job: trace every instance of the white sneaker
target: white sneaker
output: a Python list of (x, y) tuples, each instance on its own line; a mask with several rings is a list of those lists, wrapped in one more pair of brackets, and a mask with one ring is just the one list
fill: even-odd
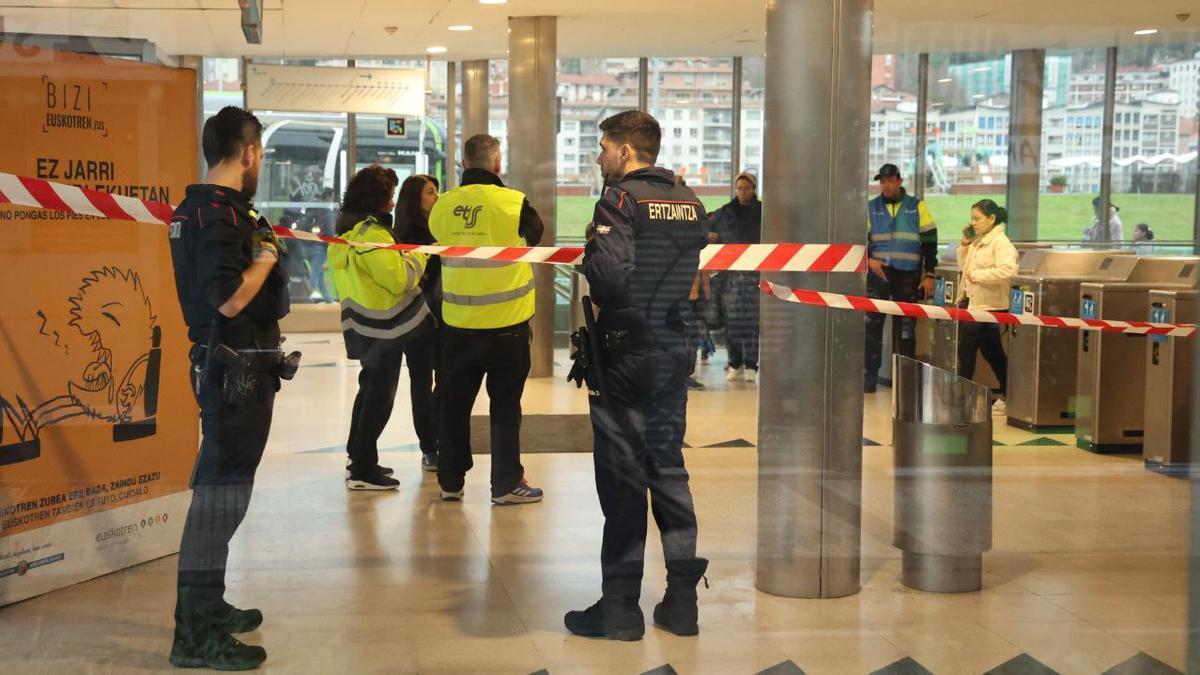
[(757, 380), (758, 370), (753, 368), (747, 368), (745, 371), (744, 378), (747, 383), (755, 383)]
[(993, 416), (998, 417), (1007, 417), (1007, 413), (1006, 404), (1004, 399), (997, 399), (993, 405), (991, 411)]
[(739, 368), (726, 368), (726, 378), (727, 382), (734, 382), (743, 377), (743, 369)]
[(463, 488), (456, 491), (452, 491), (440, 490), (440, 497), (442, 501), (453, 502), (462, 501), (464, 494)]

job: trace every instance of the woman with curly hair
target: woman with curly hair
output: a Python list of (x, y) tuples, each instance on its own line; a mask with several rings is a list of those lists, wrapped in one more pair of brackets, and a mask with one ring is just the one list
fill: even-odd
[[(420, 284), (429, 256), (383, 248), (340, 245), (331, 247), (329, 258), (341, 304), (342, 326), (348, 358), (360, 360), (359, 390), (354, 402), (347, 448), (349, 459), (346, 482), (350, 490), (395, 490), (400, 483), (391, 477), (392, 470), (378, 464), (378, 440), (390, 417), (397, 391), (404, 346), (433, 328), (435, 321), (421, 295)], [(395, 205), (393, 195), (399, 182), (395, 171), (373, 164), (357, 172), (347, 186), (336, 225), (337, 235), (352, 243), (395, 244), (391, 215)]]

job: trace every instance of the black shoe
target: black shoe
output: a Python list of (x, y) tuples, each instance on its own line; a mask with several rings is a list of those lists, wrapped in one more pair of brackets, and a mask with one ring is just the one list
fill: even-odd
[(705, 389), (705, 385), (697, 380), (693, 377), (689, 377), (687, 380), (687, 388), (693, 390), (701, 390)]
[(265, 649), (259, 646), (246, 645), (230, 635), (214, 630), (197, 639), (189, 639), (177, 628), (169, 660), (172, 665), (181, 668), (206, 668), (224, 671), (239, 671), (256, 669), (266, 660), (267, 656)]
[(570, 611), (565, 615), (564, 622), (568, 631), (578, 636), (626, 641), (636, 641), (642, 639), (645, 631), (644, 616), (636, 601), (603, 598), (584, 611)]
[(427, 472), (436, 472), (438, 463), (438, 455), (436, 452), (431, 454), (422, 454), (421, 463), (421, 470)]
[[(379, 472), (386, 476), (392, 476), (394, 473), (394, 469), (380, 465), (377, 468)], [(345, 469), (345, 477), (350, 478), (352, 471), (352, 465), (348, 463)]]
[(263, 613), (257, 609), (249, 609), (245, 610), (239, 609), (222, 600), (214, 618), (214, 622), (218, 628), (228, 633), (237, 634), (249, 632), (258, 628), (263, 622)]
[(384, 474), (378, 471), (361, 474), (352, 473), (346, 480), (347, 489), (358, 491), (364, 490), (375, 491), (393, 490), (398, 489), (399, 481)]
[(873, 378), (871, 379), (865, 380), (863, 390), (864, 394), (872, 394), (877, 392), (877, 381)]
[(695, 558), (668, 562), (667, 588), (663, 601), (655, 606), (653, 616), (655, 625), (676, 635), (683, 636), (694, 636), (698, 634), (698, 612), (696, 588), (707, 569), (708, 560), (701, 558)]

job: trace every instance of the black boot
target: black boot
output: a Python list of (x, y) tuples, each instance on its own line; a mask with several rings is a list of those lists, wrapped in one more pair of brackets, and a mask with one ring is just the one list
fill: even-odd
[(219, 622), (226, 618), (220, 605), (200, 604), (188, 589), (181, 587), (177, 606), (175, 635), (169, 660), (172, 665), (182, 668), (207, 668), (226, 671), (256, 670), (266, 659), (266, 651), (262, 647), (246, 645), (230, 635)]
[(239, 609), (222, 600), (217, 608), (215, 620), (219, 628), (228, 633), (235, 634), (250, 632), (258, 628), (263, 622), (264, 617), (261, 611), (257, 609)]
[(701, 558), (668, 561), (667, 588), (663, 601), (655, 606), (653, 616), (655, 625), (679, 636), (693, 636), (698, 634), (698, 612), (696, 587), (705, 574), (709, 560)]
[(572, 633), (579, 636), (627, 641), (641, 640), (645, 631), (644, 617), (636, 599), (602, 597), (598, 602), (585, 610), (568, 612), (565, 616), (565, 626)]

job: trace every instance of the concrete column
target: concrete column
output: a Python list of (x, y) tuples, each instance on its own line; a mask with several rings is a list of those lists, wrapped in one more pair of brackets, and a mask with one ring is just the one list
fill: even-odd
[(1106, 70), (1102, 142), (1100, 197), (1100, 224), (1098, 241), (1109, 242), (1109, 215), (1111, 210), (1112, 194), (1113, 139), (1115, 116), (1118, 51), (1116, 47), (1109, 47), (1106, 54)]
[[(756, 587), (764, 592), (791, 597), (822, 598), (851, 595), (859, 591), (861, 502), (864, 326), (860, 313), (805, 307), (765, 298), (761, 302), (762, 375), (759, 399), (759, 443)], [(763, 242), (866, 243), (869, 116), (873, 0), (767, 0), (766, 96), (764, 193), (771, 196), (764, 206)], [(783, 284), (836, 293), (864, 295), (864, 275), (776, 273), (763, 276)]]
[(641, 57), (638, 62), (639, 72), (638, 99), (638, 109), (643, 112), (649, 113), (649, 88), (650, 88), (648, 63), (649, 59), (646, 57)]
[[(525, 192), (530, 203), (539, 213), (545, 225), (545, 233), (539, 245), (548, 246), (556, 243), (556, 132), (557, 116), (556, 76), (557, 17), (511, 17), (509, 21), (509, 68), (510, 104), (508, 124), (508, 176), (511, 187)], [(554, 322), (555, 307), (554, 266), (534, 265), (537, 310), (532, 323), (533, 335), (531, 377), (549, 377), (553, 375)]]
[(488, 133), (489, 127), (489, 63), (486, 59), (462, 62), (462, 138), (463, 142), (475, 135)]
[(457, 62), (447, 62), (447, 118), (446, 160), (445, 164), (446, 178), (442, 189), (447, 191), (458, 186), (458, 140), (457, 136), (458, 116), (457, 109), (458, 105), (457, 80), (458, 66)]
[(921, 53), (918, 58), (918, 96), (916, 126), (916, 136), (915, 161), (912, 181), (909, 186), (917, 199), (924, 199), (926, 188), (926, 155), (928, 131), (928, 93), (929, 59), (928, 53)]
[(1007, 176), (1007, 207), (1009, 215), (1008, 236), (1015, 241), (1036, 241), (1038, 236), (1038, 207), (1041, 185), (1041, 166), (1042, 111), (1045, 51), (1040, 49), (1013, 51), (1012, 56), (1012, 94), (1010, 115), (1008, 171)]
[(742, 111), (743, 61), (742, 57), (733, 57), (732, 91), (733, 93), (732, 106), (731, 173), (730, 179), (731, 183), (731, 193), (736, 195), (736, 182), (734, 178), (742, 169), (741, 144), (743, 124), (742, 119)]
[(203, 68), (203, 56), (179, 56), (177, 60), (181, 68), (193, 69), (196, 73), (195, 90), (197, 149), (196, 161), (197, 165), (196, 182), (202, 182), (207, 170), (207, 163), (204, 157), (202, 145), (200, 140), (205, 120), (203, 102), (204, 75)]

